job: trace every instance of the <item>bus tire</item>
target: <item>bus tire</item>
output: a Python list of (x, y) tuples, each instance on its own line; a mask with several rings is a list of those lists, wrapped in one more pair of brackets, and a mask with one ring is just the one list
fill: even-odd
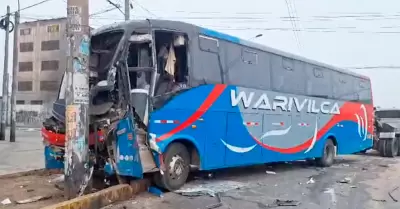
[(398, 145), (399, 147), (398, 143), (399, 143), (397, 139), (398, 138), (393, 138), (391, 139), (386, 139), (385, 146), (385, 151), (386, 157), (394, 157), (398, 155)]
[(386, 140), (379, 139), (377, 149), (378, 147), (378, 151), (381, 157), (386, 157), (386, 150), (385, 148)]
[(397, 157), (398, 156), (400, 156), (400, 137), (398, 136), (396, 136), (397, 141), (398, 145)]
[(335, 152), (335, 146), (332, 140), (328, 138), (325, 143), (323, 151), (323, 154), (321, 158), (316, 158), (317, 165), (321, 167), (329, 167), (333, 164), (336, 153)]
[(182, 187), (186, 182), (188, 178), (190, 170), (190, 155), (187, 149), (183, 144), (179, 143), (173, 143), (168, 146), (167, 150), (164, 154), (164, 159), (165, 171), (162, 176), (161, 172), (156, 172), (154, 182), (156, 185), (169, 191), (173, 191), (178, 189)]

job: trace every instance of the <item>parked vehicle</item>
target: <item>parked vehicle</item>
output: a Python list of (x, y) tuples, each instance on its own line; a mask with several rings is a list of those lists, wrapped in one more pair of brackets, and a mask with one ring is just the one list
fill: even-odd
[(379, 152), (381, 156), (386, 157), (392, 157), (400, 155), (399, 148), (400, 150), (400, 143), (399, 139), (400, 135), (400, 109), (382, 109), (380, 108), (375, 111), (375, 128), (376, 132), (374, 140), (374, 144), (373, 148)]

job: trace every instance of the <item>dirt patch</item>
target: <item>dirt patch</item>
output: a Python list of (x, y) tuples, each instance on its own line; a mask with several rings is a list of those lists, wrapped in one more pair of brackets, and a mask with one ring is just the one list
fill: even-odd
[[(22, 175), (8, 176), (4, 176), (0, 177), (0, 202), (8, 198), (10, 199), (12, 203), (7, 205), (0, 204), (0, 208), (27, 209), (37, 209), (53, 204), (60, 202), (65, 200), (63, 196), (63, 191), (56, 188), (54, 183), (50, 181), (58, 176), (57, 172), (33, 172)], [(36, 202), (24, 204), (17, 204), (16, 201), (24, 200), (30, 198), (38, 197), (40, 196), (46, 197), (45, 200), (40, 200)]]

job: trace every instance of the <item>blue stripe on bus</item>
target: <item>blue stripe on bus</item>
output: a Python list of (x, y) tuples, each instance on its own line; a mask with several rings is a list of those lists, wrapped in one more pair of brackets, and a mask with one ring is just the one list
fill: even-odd
[(239, 44), (240, 43), (240, 39), (236, 37), (226, 34), (216, 31), (210, 29), (202, 28), (201, 29), (201, 33), (208, 36), (224, 40)]

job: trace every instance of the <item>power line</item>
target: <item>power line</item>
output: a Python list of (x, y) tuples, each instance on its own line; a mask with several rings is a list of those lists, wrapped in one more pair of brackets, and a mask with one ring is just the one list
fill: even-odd
[(116, 4), (110, 0), (106, 0), (107, 2), (116, 8), (124, 15), (126, 14), (120, 9), (121, 5), (117, 4)]
[[(45, 3), (50, 1), (52, 0), (43, 0), (43, 1), (36, 3), (26, 7), (20, 9), (20, 11), (22, 11), (30, 8), (35, 7), (37, 6)], [(7, 15), (3, 15), (1, 18), (5, 17)], [(12, 11), (12, 14), (16, 12), (18, 11), (14, 11), (13, 13)]]
[(148, 9), (140, 4), (139, 2), (134, 0), (130, 0), (130, 1), (135, 3), (137, 5), (142, 9), (151, 15), (158, 18), (158, 16), (156, 15)]

